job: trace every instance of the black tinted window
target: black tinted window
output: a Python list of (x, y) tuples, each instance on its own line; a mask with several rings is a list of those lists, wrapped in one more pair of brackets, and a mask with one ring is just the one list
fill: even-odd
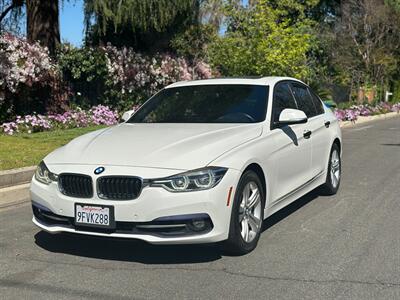
[(323, 103), (322, 102), (316, 94), (310, 89), (309, 89), (312, 99), (318, 115), (324, 113)]
[(297, 109), (297, 106), (294, 99), (289, 87), (288, 83), (283, 82), (277, 84), (274, 90), (273, 108), (272, 111), (273, 116), (272, 117), (272, 121), (275, 122), (279, 121), (279, 116), (282, 111), (283, 110), (287, 108), (296, 109)]
[(131, 123), (251, 123), (264, 121), (265, 117), (268, 93), (268, 87), (255, 85), (194, 85), (189, 86), (170, 88), (164, 89), (152, 98), (136, 112), (128, 122)]
[(295, 97), (298, 105), (298, 109), (302, 110), (306, 115), (309, 118), (314, 116), (317, 115), (316, 109), (314, 105), (313, 101), (308, 91), (307, 87), (297, 84), (292, 84), (292, 90)]

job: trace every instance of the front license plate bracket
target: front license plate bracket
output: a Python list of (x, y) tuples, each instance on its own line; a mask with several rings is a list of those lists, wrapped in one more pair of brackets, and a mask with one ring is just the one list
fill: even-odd
[[(114, 206), (82, 203), (75, 203), (74, 223), (77, 228), (82, 227), (107, 229), (112, 230), (116, 228), (114, 209)], [(105, 221), (107, 216), (109, 221), (105, 222)]]

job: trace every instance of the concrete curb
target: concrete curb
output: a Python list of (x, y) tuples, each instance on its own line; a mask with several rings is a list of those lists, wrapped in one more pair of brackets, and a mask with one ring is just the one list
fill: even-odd
[(27, 167), (15, 169), (10, 170), (0, 171), (0, 189), (12, 186), (20, 185), (25, 183), (29, 183), (31, 180), (34, 173), (36, 169), (36, 166), (29, 166), (31, 167)]
[(399, 117), (400, 115), (400, 113), (394, 112), (389, 112), (391, 113), (377, 115), (373, 116), (359, 116), (356, 122), (346, 121), (340, 122), (340, 126), (341, 128), (345, 128), (355, 126), (361, 124), (379, 120), (383, 120), (395, 117)]
[(29, 189), (30, 183), (25, 183), (25, 184), (8, 187), (0, 189), (0, 209), (20, 204), (31, 201), (30, 200)]

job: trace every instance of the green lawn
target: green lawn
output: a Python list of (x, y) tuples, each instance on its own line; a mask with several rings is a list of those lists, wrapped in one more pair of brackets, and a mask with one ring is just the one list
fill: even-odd
[(85, 133), (105, 127), (106, 126), (97, 126), (95, 127), (79, 128), (47, 132), (43, 132), (30, 134), (22, 134), (11, 136), (0, 135), (0, 170), (4, 170), (35, 165), (37, 165), (48, 153), (57, 148), (68, 143), (72, 139)]

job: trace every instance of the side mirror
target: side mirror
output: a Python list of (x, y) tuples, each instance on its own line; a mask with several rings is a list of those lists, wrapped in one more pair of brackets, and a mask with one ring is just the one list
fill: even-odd
[(287, 125), (289, 125), (307, 123), (308, 120), (306, 115), (303, 111), (296, 109), (285, 109), (280, 113), (279, 120), (276, 125), (282, 126)]
[(122, 120), (126, 122), (127, 121), (130, 119), (133, 114), (134, 114), (135, 110), (128, 110), (130, 111), (126, 111), (122, 116)]

